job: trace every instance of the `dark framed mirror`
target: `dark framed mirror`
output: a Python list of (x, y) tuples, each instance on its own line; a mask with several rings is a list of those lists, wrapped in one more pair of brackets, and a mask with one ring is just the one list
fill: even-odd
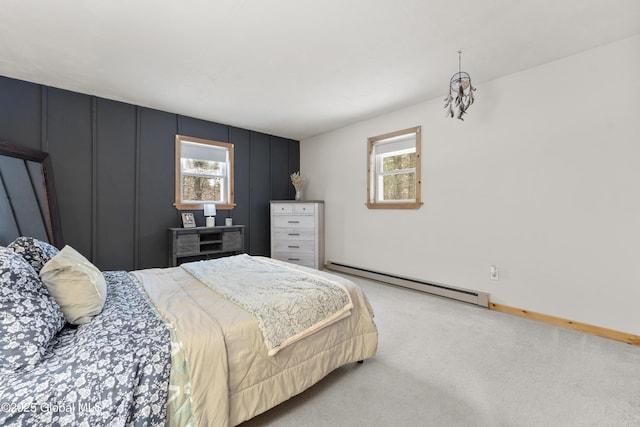
[(59, 248), (63, 246), (61, 227), (50, 157), (48, 153), (0, 141), (0, 246), (6, 246), (19, 236), (30, 236), (49, 243)]

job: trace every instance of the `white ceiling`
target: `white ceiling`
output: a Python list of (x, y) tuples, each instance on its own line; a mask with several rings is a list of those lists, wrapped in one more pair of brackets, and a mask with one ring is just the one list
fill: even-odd
[[(462, 49), (462, 68), (471, 74), (474, 85), (640, 33), (640, 0), (224, 0), (3, 0), (0, 15), (0, 75), (11, 77), (295, 139), (302, 139), (429, 99), (446, 96), (450, 76), (458, 70), (458, 49)], [(483, 99), (479, 89), (476, 101)]]

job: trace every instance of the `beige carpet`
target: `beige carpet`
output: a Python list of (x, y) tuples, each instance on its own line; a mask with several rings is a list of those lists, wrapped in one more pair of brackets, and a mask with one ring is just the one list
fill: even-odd
[(243, 427), (272, 426), (292, 427), (323, 426), (640, 426), (640, 348), (425, 294), (351, 277), (362, 287), (374, 307), (380, 338), (377, 356), (361, 365), (348, 365), (337, 370), (308, 390), (273, 409), (245, 423)]

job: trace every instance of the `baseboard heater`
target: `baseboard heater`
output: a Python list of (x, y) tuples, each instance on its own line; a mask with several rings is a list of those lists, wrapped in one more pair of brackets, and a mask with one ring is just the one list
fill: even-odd
[(487, 308), (489, 307), (489, 294), (482, 292), (453, 287), (431, 282), (427, 282), (420, 280), (401, 276), (347, 265), (329, 261), (326, 264), (326, 268), (333, 271), (341, 272), (394, 285), (408, 288), (452, 299), (477, 305)]

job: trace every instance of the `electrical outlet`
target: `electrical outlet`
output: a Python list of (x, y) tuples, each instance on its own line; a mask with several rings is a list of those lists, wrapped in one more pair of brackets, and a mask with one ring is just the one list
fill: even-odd
[(498, 269), (495, 265), (491, 265), (490, 268), (490, 279), (498, 281), (499, 279), (499, 274)]

